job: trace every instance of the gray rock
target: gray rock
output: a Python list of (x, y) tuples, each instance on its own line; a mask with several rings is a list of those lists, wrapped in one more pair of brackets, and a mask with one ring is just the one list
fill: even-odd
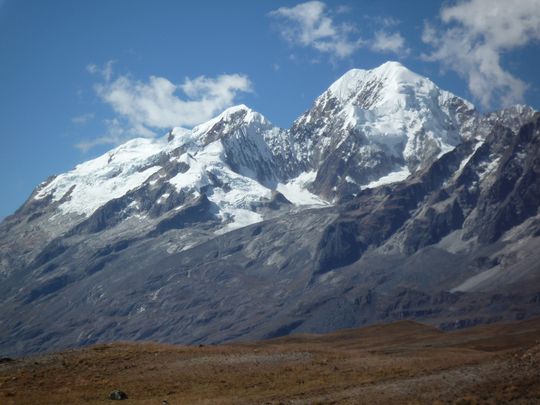
[(120, 390), (116, 389), (117, 390), (113, 390), (109, 395), (109, 399), (112, 400), (123, 400), (128, 399), (128, 397), (126, 393)]

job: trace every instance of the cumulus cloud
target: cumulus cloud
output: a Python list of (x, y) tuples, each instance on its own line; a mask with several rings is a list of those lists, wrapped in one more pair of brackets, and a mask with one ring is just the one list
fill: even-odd
[(538, 0), (468, 0), (441, 8), (440, 17), (444, 27), (436, 27), (428, 24), (424, 29), (422, 40), (435, 48), (425, 59), (438, 62), (444, 67), (455, 71), (467, 80), (472, 95), (479, 100), (484, 108), (491, 108), (494, 104), (505, 106), (523, 102), (527, 84), (504, 69), (501, 63), (501, 57), (504, 53), (540, 39), (540, 8)]
[(405, 40), (401, 34), (397, 32), (395, 33), (390, 33), (382, 30), (376, 32), (371, 46), (373, 50), (380, 52), (392, 52), (398, 54), (405, 54), (409, 52), (405, 45)]
[(117, 144), (134, 137), (155, 137), (157, 130), (178, 126), (192, 127), (210, 119), (225, 109), (233, 105), (239, 94), (253, 91), (251, 82), (247, 76), (240, 74), (223, 74), (216, 77), (199, 76), (193, 79), (187, 78), (180, 84), (176, 84), (164, 77), (152, 76), (146, 81), (137, 80), (127, 75), (113, 77), (112, 64), (106, 64), (103, 70), (92, 64), (86, 68), (91, 73), (100, 73), (104, 80), (95, 86), (95, 91), (102, 101), (109, 105), (118, 116), (105, 122), (107, 129), (106, 134), (93, 140), (83, 142), (77, 145), (83, 151), (100, 144)]
[[(310, 47), (338, 58), (342, 58), (350, 56), (362, 45), (362, 41), (359, 37), (355, 37), (356, 30), (352, 25), (343, 23), (339, 24), (335, 22), (331, 12), (327, 9), (326, 4), (320, 1), (310, 1), (291, 7), (281, 7), (273, 11), (268, 14), (279, 22), (279, 28), (282, 35), (289, 43), (306, 47)], [(337, 12), (343, 12), (343, 9), (338, 8)]]

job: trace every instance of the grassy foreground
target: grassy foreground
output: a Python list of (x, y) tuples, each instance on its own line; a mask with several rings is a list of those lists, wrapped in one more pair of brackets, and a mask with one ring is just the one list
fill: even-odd
[(498, 324), (445, 333), (431, 327), (407, 321), (343, 331), (325, 335), (298, 335), (265, 341), (243, 344), (207, 346), (177, 346), (149, 343), (114, 343), (0, 362), (0, 404), (95, 404), (112, 403), (107, 397), (112, 390), (119, 389), (127, 393), (126, 404), (161, 404), (164, 399), (171, 405), (186, 404), (442, 404), (450, 403), (467, 404), (540, 404), (540, 319), (504, 324)]

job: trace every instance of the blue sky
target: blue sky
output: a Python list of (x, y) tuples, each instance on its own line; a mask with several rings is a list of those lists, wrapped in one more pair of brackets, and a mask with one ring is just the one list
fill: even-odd
[(490, 110), (520, 102), (540, 108), (540, 80), (537, 73), (540, 62), (540, 0), (390, 1), (381, 0), (308, 2), (290, 1), (176, 1), (104, 0), (84, 1), (0, 0), (0, 173), (2, 184), (0, 218), (12, 213), (29, 195), (34, 187), (50, 175), (67, 171), (79, 162), (92, 158), (134, 136), (161, 136), (172, 125), (191, 126), (209, 118), (228, 106), (243, 103), (260, 112), (277, 125), (287, 127), (336, 79), (350, 68), (373, 68), (387, 60), (398, 60), (413, 70), (430, 78), (440, 86), (472, 101), (482, 110)]

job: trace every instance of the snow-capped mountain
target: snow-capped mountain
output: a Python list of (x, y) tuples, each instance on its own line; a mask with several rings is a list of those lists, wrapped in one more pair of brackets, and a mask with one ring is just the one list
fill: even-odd
[(315, 102), (312, 108), (295, 121), (291, 129), (291, 135), (299, 146), (299, 153), (306, 166), (317, 169), (317, 176), (312, 188), (317, 193), (331, 199), (335, 197), (343, 198), (355, 194), (370, 184), (378, 185), (386, 182), (403, 180), (410, 174), (432, 162), (436, 157), (447, 152), (470, 136), (470, 130), (479, 115), (470, 103), (448, 92), (441, 90), (430, 80), (412, 72), (398, 62), (388, 62), (372, 70), (352, 69), (334, 83)]
[[(225, 228), (221, 232), (263, 220), (262, 209), (274, 200), (277, 193), (284, 194), (283, 202), (291, 202), (299, 206), (308, 205), (327, 205), (324, 200), (311, 193), (303, 186), (309, 177), (304, 174), (290, 182), (291, 173), (298, 173), (297, 164), (291, 157), (290, 135), (287, 131), (274, 127), (265, 117), (242, 104), (228, 109), (215, 118), (192, 129), (176, 128), (160, 139), (133, 139), (97, 158), (79, 165), (73, 170), (55, 177), (39, 186), (28, 204), (46, 202), (54, 208), (51, 218), (56, 220), (58, 216), (67, 215), (72, 222), (84, 222), (96, 214), (101, 217), (103, 209), (113, 205), (114, 215), (122, 219), (137, 217), (141, 222), (148, 221), (170, 211), (177, 211), (191, 204), (202, 195), (208, 198), (212, 212)], [(112, 215), (108, 208), (108, 218)]]
[(352, 69), (335, 82), (287, 129), (276, 128), (262, 115), (243, 105), (231, 107), (215, 118), (192, 129), (173, 128), (160, 139), (135, 139), (40, 184), (17, 212), (0, 223), (0, 326), (0, 351), (22, 353), (118, 339), (147, 339), (188, 343), (278, 336), (294, 331), (321, 332), (393, 319), (415, 318), (447, 329), (502, 319), (524, 318), (539, 313), (540, 247), (540, 115), (525, 105), (482, 115), (470, 103), (443, 90), (398, 63), (391, 61), (371, 70)]
[[(231, 107), (215, 118), (192, 129), (175, 128), (159, 140), (135, 139), (40, 186), (33, 199), (50, 201), (57, 204), (59, 213), (80, 215), (81, 220), (113, 200), (124, 199), (122, 206), (125, 216), (161, 212), (167, 207), (178, 209), (205, 194), (228, 229), (264, 220), (259, 207), (278, 192), (295, 205), (324, 205), (336, 199), (356, 195), (361, 189), (401, 180), (431, 162), (439, 155), (452, 149), (468, 136), (477, 114), (469, 103), (436, 87), (431, 81), (412, 72), (397, 62), (389, 62), (373, 70), (352, 69), (339, 79), (315, 101), (315, 105), (295, 122), (290, 130), (277, 129), (265, 117), (243, 105)], [(155, 201), (140, 201), (132, 191), (143, 188), (154, 196)]]

